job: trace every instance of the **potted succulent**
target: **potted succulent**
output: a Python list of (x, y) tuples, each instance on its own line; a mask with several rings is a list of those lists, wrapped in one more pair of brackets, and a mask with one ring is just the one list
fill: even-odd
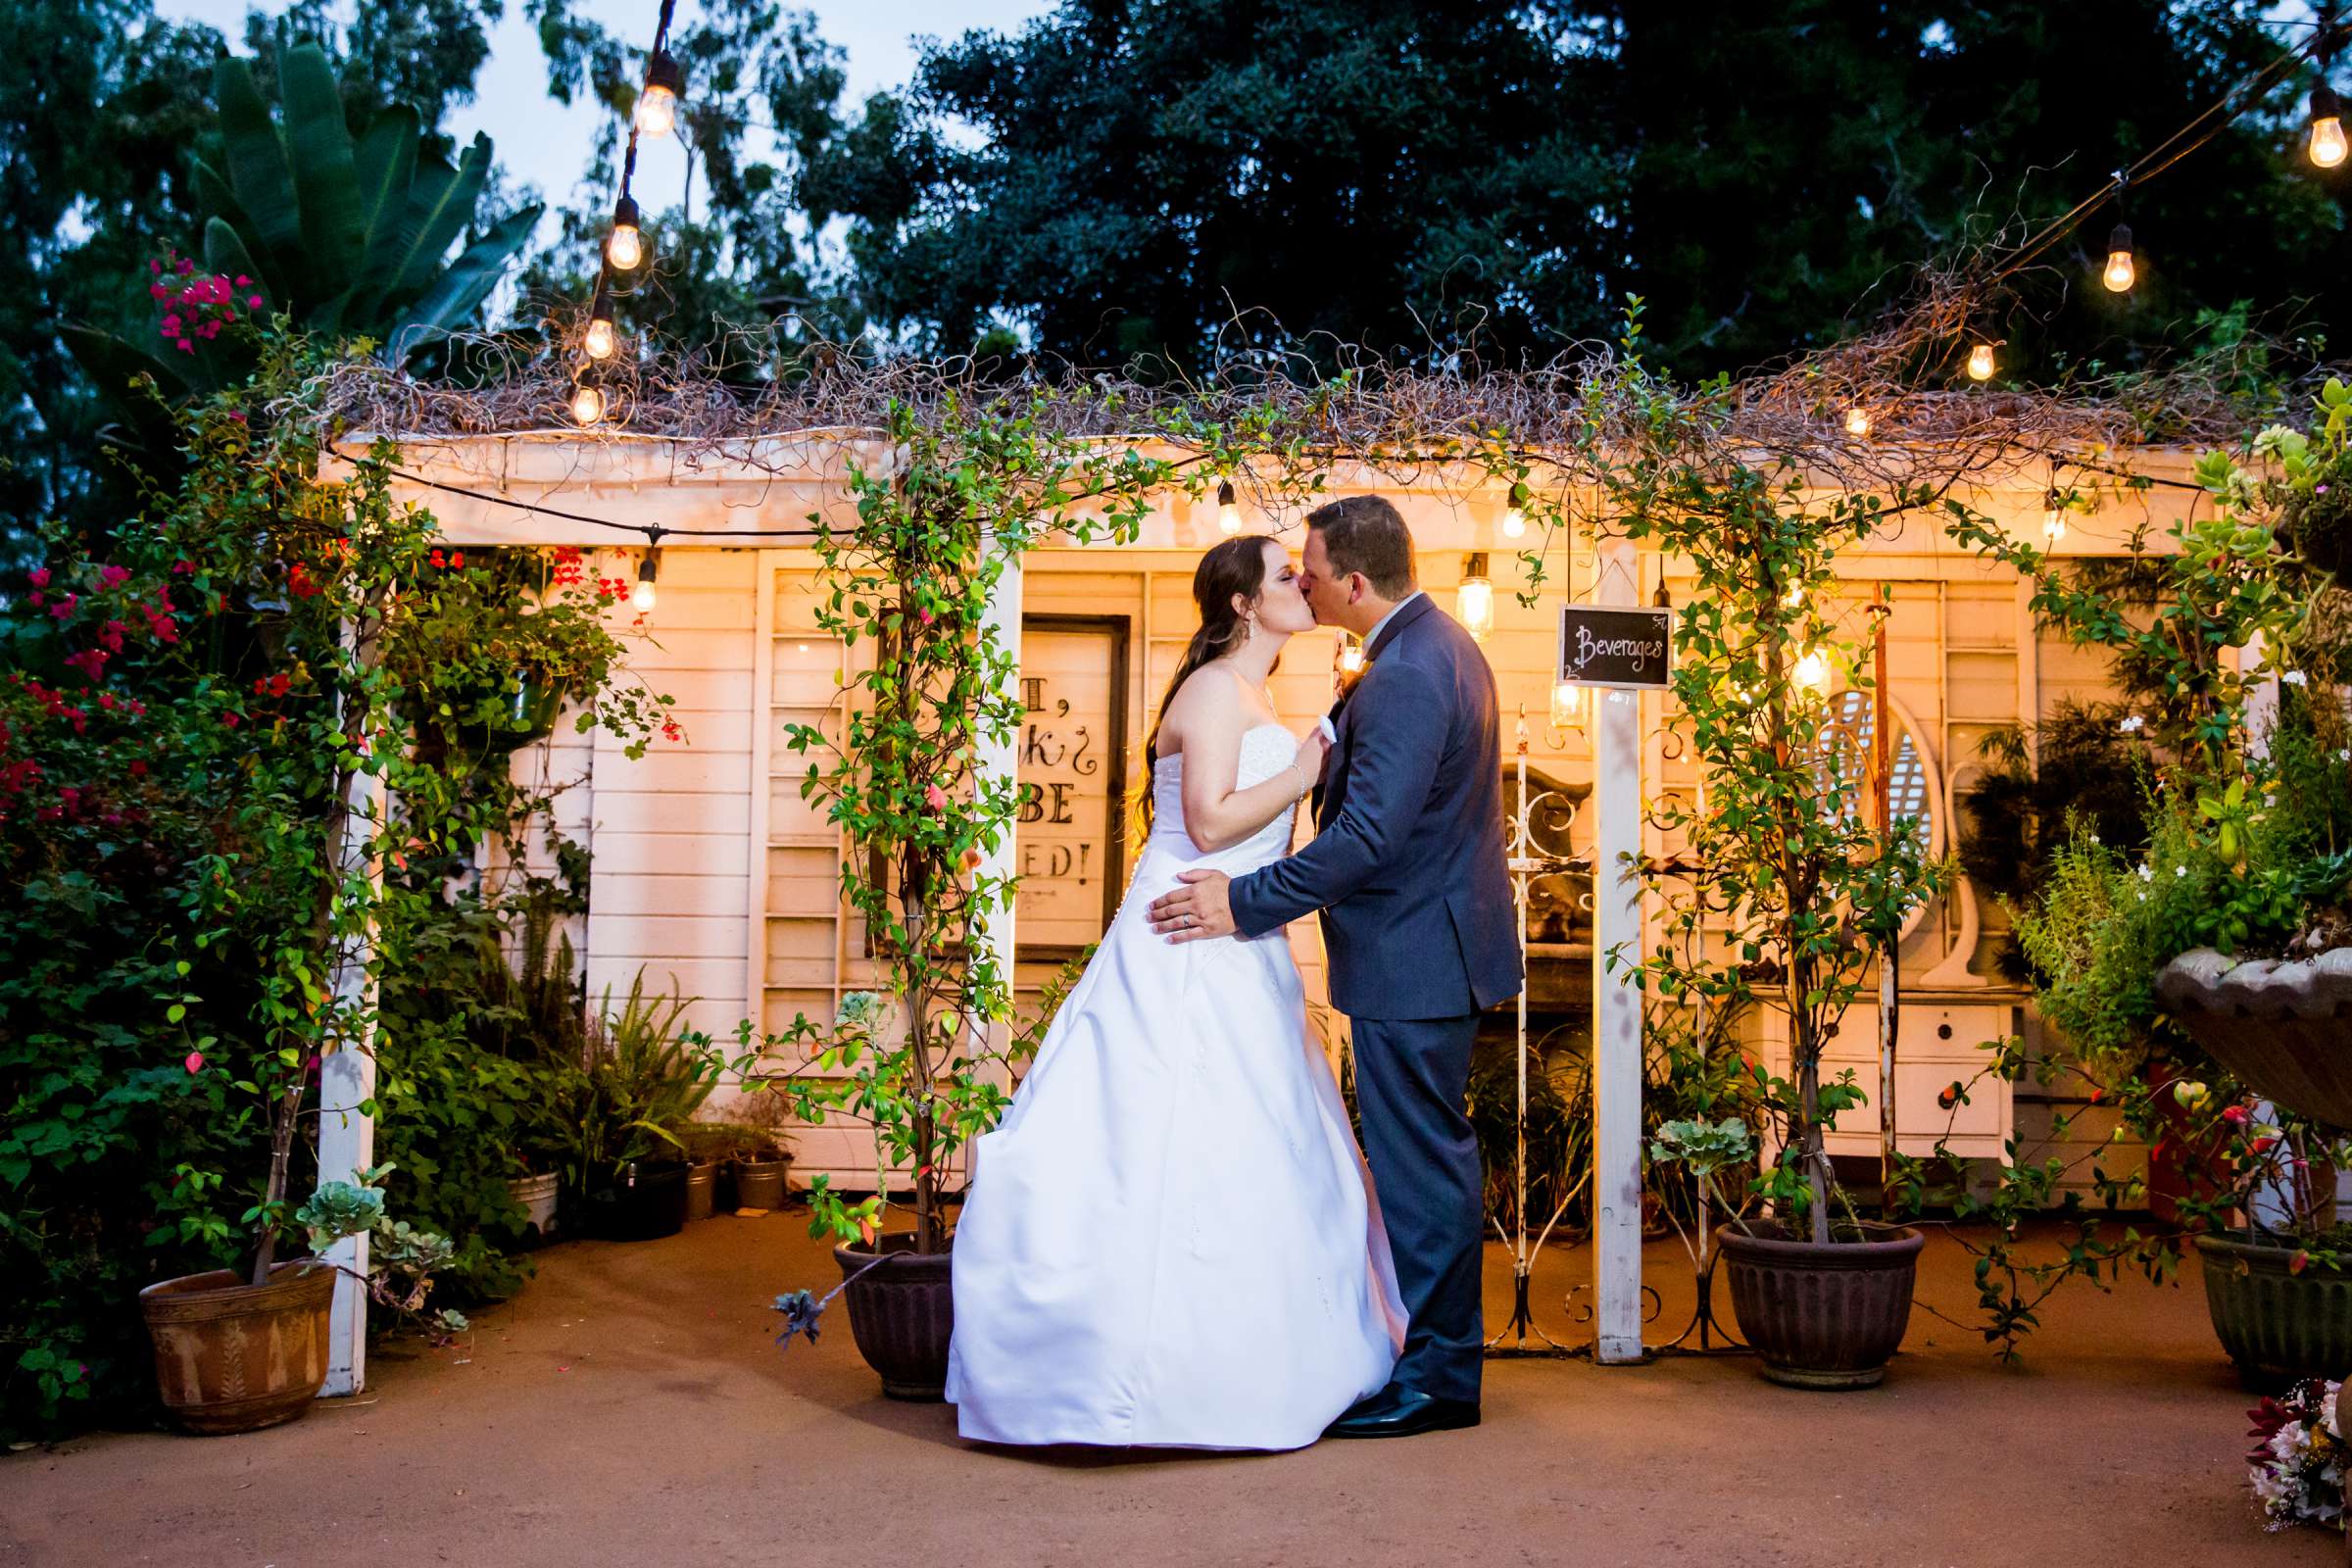
[(1689, 562), (1695, 581), (1674, 623), (1671, 686), (1701, 780), (1696, 795), (1663, 802), (1661, 823), (1698, 874), (1688, 882), (1656, 877), (1665, 914), (1650, 954), (1607, 953), (1611, 966), (1633, 966), (1655, 1001), (1719, 1017), (1777, 1017), (1788, 1055), (1780, 1072), (1756, 1061), (1743, 1110), (1767, 1131), (1772, 1157), (1748, 1193), (1771, 1215), (1728, 1222), (1716, 1232), (1740, 1331), (1773, 1381), (1810, 1389), (1855, 1389), (1879, 1383), (1907, 1324), (1921, 1232), (1863, 1220), (1838, 1187), (1824, 1141), (1838, 1114), (1865, 1101), (1850, 1072), (1832, 1080), (1823, 1054), (1910, 915), (1943, 881), (1915, 820), (1892, 816), (1868, 765), (1855, 757), (1839, 688), (1868, 693), (1867, 642), (1828, 613), (1836, 551), (1871, 535), (1886, 508), (1919, 504), (1920, 496), (1838, 494), (1817, 507), (1791, 464), (1764, 466), (1714, 455), (1690, 423), (1707, 412), (1663, 396), (1647, 400), (1655, 424), (1624, 460), (1603, 466), (1603, 490), (1626, 534)]

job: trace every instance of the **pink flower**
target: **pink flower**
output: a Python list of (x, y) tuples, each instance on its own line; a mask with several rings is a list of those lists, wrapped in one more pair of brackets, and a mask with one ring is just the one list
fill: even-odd
[(249, 296), (247, 303), (249, 309), (259, 310), (263, 305), (263, 297), (257, 294)]
[(100, 578), (102, 588), (111, 589), (120, 585), (131, 575), (128, 569), (117, 564), (109, 564), (101, 568)]
[(926, 804), (934, 810), (945, 810), (949, 805), (948, 798), (936, 783), (926, 785), (925, 796)]
[(34, 567), (29, 574), (29, 581), (37, 588), (45, 588), (51, 580), (50, 570), (46, 566)]
[(250, 278), (244, 274), (237, 274), (234, 279), (234, 284), (239, 287), (244, 287), (250, 282)]
[(192, 1075), (200, 1073), (205, 1063), (205, 1058), (201, 1052), (191, 1051), (184, 1059), (185, 1070)]
[(52, 608), (50, 612), (56, 617), (62, 620), (70, 617), (74, 612), (78, 601), (76, 595), (69, 593)]
[(2230, 1105), (2222, 1112), (2223, 1119), (2233, 1126), (2242, 1126), (2248, 1121), (2249, 1113), (2244, 1105)]
[(151, 260), (151, 273), (156, 274), (160, 274), (163, 270), (163, 264), (161, 260)]

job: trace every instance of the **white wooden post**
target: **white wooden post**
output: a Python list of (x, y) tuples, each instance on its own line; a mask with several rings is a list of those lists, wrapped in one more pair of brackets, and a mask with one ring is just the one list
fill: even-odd
[[(1593, 802), (1596, 823), (1592, 883), (1594, 906), (1593, 999), (1594, 1359), (1606, 1365), (1642, 1360), (1642, 1029), (1641, 994), (1634, 985), (1630, 967), (1641, 960), (1642, 936), (1639, 876), (1631, 860), (1642, 844), (1641, 695), (1633, 690), (1595, 690)], [(1638, 552), (1629, 540), (1603, 542), (1593, 601), (1602, 606), (1638, 606), (1641, 602)]]
[[(320, 1062), (318, 1182), (351, 1181), (372, 1164), (373, 1118), (360, 1108), (374, 1092), (372, 929), (351, 939), (337, 955), (333, 983), (339, 1009), (364, 1020), (355, 1035), (339, 1038)], [(369, 1264), (368, 1238), (364, 1234), (333, 1243), (325, 1256), (338, 1267), (330, 1311), (328, 1366), (321, 1396), (355, 1396), (365, 1388), (367, 1298), (363, 1282)], [(358, 870), (363, 859), (371, 890), (380, 887), (381, 865), (368, 855), (386, 800), (380, 775), (362, 772), (352, 780), (350, 809), (337, 850), (338, 865)]]
[[(1018, 554), (1007, 558), (991, 590), (982, 619), (983, 633), (1006, 653), (1017, 686), (1022, 645), (1022, 565)], [(978, 745), (975, 787), (983, 790), (1000, 781), (1010, 782), (1017, 778), (1021, 727), (1017, 723), (1011, 736), (1001, 741), (983, 738)], [(1009, 991), (1015, 980), (1015, 911), (1010, 900), (1004, 906), (983, 912), (977, 920), (986, 945), (995, 956)], [(984, 849), (976, 876), (991, 879), (1012, 877), (1017, 866), (1017, 813), (994, 850)], [(973, 1049), (980, 1052), (990, 1046), (988, 1020), (976, 1012), (969, 1018)], [(992, 553), (1000, 547), (992, 532), (984, 541), (984, 550)], [(967, 1159), (976, 1156), (976, 1145), (966, 1145)], [(994, 1070), (1001, 1080), (1009, 1076), (1001, 1065)]]

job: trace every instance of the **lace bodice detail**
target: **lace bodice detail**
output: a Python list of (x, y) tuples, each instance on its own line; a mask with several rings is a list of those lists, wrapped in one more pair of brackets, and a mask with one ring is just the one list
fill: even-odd
[[(1153, 822), (1149, 848), (1236, 874), (1261, 866), (1287, 853), (1291, 846), (1296, 807), (1282, 812), (1245, 840), (1216, 852), (1202, 852), (1185, 830), (1181, 798), (1184, 759), (1181, 754), (1156, 760), (1152, 779)], [(1252, 727), (1242, 736), (1235, 788), (1248, 788), (1273, 777), (1292, 763), (1299, 741), (1282, 724), (1264, 723)]]

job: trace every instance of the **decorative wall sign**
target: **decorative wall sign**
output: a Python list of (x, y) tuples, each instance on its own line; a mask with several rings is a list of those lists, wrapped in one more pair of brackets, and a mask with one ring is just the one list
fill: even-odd
[(1625, 689), (1663, 688), (1671, 682), (1671, 609), (1600, 608), (1573, 605), (1562, 608), (1557, 680), (1580, 685)]
[(1025, 710), (1016, 774), (1023, 794), (1015, 829), (1016, 939), (1019, 957), (1063, 961), (1100, 938), (1116, 912), (1124, 881), (1125, 795), (1129, 621), (1123, 616), (1024, 615), (1019, 680)]

